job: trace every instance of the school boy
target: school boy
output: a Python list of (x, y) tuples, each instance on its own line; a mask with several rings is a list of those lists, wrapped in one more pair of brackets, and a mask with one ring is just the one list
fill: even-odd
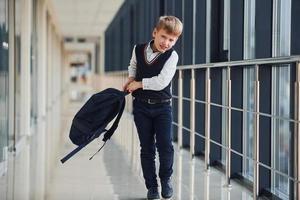
[(136, 45), (133, 50), (132, 55), (128, 69), (129, 73), (129, 78), (122, 88), (126, 91), (130, 92), (134, 98), (133, 103), (133, 110), (134, 120), (136, 125), (141, 147), (140, 155), (142, 168), (146, 186), (148, 190), (147, 195), (147, 199), (159, 199), (158, 185), (155, 164), (155, 153), (157, 148), (159, 156), (160, 167), (159, 168), (159, 176), (161, 184), (161, 194), (163, 198), (168, 199), (172, 197), (173, 193), (171, 178), (173, 171), (173, 161), (174, 153), (171, 136), (172, 111), (171, 106), (171, 93), (170, 89), (171, 81), (175, 73), (178, 60), (178, 55), (174, 49), (172, 49), (182, 32), (183, 26), (180, 20), (174, 16), (162, 16), (159, 19), (152, 33), (153, 39), (149, 43)]

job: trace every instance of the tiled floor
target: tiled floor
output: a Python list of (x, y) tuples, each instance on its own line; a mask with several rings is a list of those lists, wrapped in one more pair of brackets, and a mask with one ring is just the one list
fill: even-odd
[[(130, 164), (122, 148), (116, 144), (113, 140), (109, 141), (102, 151), (100, 152), (90, 161), (89, 158), (98, 148), (101, 143), (101, 140), (93, 142), (64, 164), (58, 163), (53, 175), (53, 177), (47, 197), (47, 200), (110, 200), (118, 199), (123, 200), (138, 200), (145, 199), (146, 190), (141, 175)], [(189, 153), (185, 150), (175, 151), (174, 172), (173, 183), (175, 191), (174, 199), (179, 200), (248, 200), (252, 199), (251, 192), (233, 181), (231, 189), (225, 187), (225, 174), (213, 168), (207, 173), (204, 169), (204, 165), (203, 161), (197, 158), (192, 161), (189, 158)], [(74, 100), (69, 106), (64, 116), (69, 116), (68, 123), (65, 124), (66, 127), (63, 132), (63, 136), (65, 144), (61, 150), (61, 158), (75, 147), (68, 139), (68, 129), (71, 120), (74, 114), (79, 108), (81, 104)], [(126, 114), (123, 117), (131, 116)]]

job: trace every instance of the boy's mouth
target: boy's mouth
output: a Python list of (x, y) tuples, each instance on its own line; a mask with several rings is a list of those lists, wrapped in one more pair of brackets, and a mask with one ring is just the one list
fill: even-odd
[(166, 51), (168, 48), (164, 46), (161, 46), (160, 44), (160, 49), (164, 51)]

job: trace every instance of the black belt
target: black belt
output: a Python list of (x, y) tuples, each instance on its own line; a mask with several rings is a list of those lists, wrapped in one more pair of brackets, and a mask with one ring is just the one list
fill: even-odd
[(157, 104), (166, 103), (170, 103), (171, 101), (171, 99), (147, 99), (139, 98), (135, 98), (135, 100), (146, 103), (151, 104)]

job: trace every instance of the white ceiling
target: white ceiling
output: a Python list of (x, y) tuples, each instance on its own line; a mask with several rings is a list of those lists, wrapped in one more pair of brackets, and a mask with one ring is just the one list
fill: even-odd
[(109, 24), (124, 1), (124, 0), (68, 0), (52, 0), (54, 12), (56, 15), (57, 20), (59, 24), (59, 29), (61, 30), (61, 34), (65, 37), (99, 37), (106, 29)]

